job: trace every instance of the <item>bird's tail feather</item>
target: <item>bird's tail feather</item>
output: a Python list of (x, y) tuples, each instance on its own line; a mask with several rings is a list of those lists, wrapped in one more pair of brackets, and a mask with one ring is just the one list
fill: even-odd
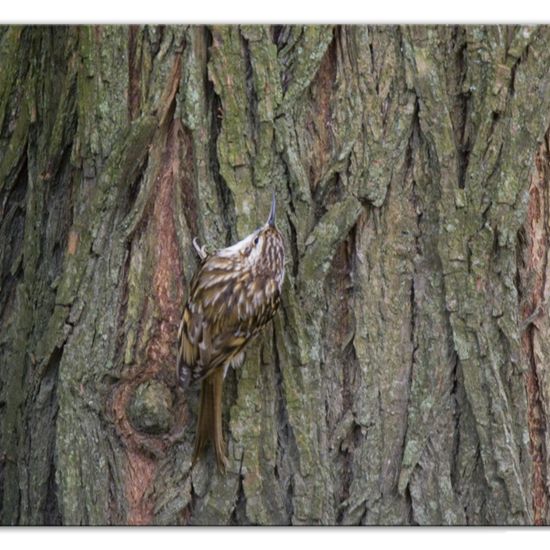
[(222, 400), (223, 378), (223, 369), (218, 368), (202, 381), (195, 447), (193, 455), (193, 465), (204, 451), (209, 441), (212, 441), (217, 463), (220, 470), (224, 471), (227, 463), (227, 459), (225, 453), (225, 444), (223, 439), (222, 426)]

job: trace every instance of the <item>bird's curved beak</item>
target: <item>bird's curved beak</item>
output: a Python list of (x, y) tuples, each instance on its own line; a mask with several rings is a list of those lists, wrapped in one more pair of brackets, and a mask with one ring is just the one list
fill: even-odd
[(267, 221), (267, 225), (274, 227), (275, 225), (275, 221), (276, 201), (275, 193), (273, 190), (272, 195), (272, 201), (270, 213)]

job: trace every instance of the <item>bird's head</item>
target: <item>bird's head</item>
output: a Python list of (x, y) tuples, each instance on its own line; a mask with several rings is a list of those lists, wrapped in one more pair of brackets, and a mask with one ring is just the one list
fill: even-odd
[(259, 273), (264, 273), (275, 277), (280, 284), (284, 275), (284, 245), (282, 235), (276, 226), (276, 202), (275, 193), (273, 192), (270, 212), (266, 223), (242, 240), (230, 247), (218, 251), (218, 256), (236, 259), (242, 263), (244, 267), (254, 270)]

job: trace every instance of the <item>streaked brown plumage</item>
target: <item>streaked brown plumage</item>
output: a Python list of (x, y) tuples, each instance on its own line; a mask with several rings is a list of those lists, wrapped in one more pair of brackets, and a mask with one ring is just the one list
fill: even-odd
[(281, 288), (284, 277), (284, 249), (282, 235), (275, 226), (275, 198), (274, 194), (268, 222), (237, 244), (208, 255), (194, 243), (201, 258), (201, 265), (191, 281), (189, 297), (185, 307), (179, 334), (177, 372), (181, 385), (186, 387), (198, 381), (202, 382), (193, 464), (211, 439), (218, 465), (222, 471), (226, 466), (225, 446), (222, 433), (222, 392), (224, 376), (230, 363), (236, 366), (242, 362), (245, 346), (273, 317), (279, 305)]

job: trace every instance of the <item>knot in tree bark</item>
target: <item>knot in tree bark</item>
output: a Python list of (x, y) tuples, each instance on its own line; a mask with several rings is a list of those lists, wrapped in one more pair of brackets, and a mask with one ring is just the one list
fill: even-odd
[(169, 432), (171, 426), (173, 398), (169, 389), (163, 382), (155, 380), (149, 380), (137, 386), (132, 397), (129, 402), (127, 410), (128, 417), (136, 430), (146, 433), (155, 435)]

